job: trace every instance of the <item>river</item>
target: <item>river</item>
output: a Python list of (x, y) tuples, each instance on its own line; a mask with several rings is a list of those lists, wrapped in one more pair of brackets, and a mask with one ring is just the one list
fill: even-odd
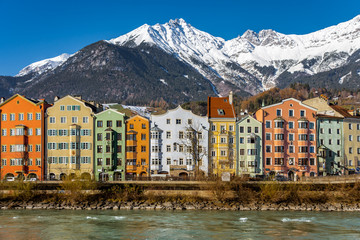
[(110, 210), (97, 211), (73, 210), (1, 210), (0, 215), (0, 240), (15, 239), (34, 239), (38, 240), (61, 239), (193, 239), (317, 239), (360, 239), (360, 213), (356, 212), (301, 212), (279, 211), (196, 211), (189, 210), (185, 211), (121, 210), (114, 211)]

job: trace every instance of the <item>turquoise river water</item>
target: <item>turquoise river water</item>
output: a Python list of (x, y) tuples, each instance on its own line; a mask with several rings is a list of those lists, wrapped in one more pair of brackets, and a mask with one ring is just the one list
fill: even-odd
[(323, 212), (255, 211), (178, 211), (120, 210), (116, 211), (108, 210), (104, 211), (66, 210), (2, 210), (0, 214), (0, 240), (15, 239), (34, 239), (38, 240), (59, 239), (223, 239), (348, 239), (360, 239), (360, 213), (354, 212)]

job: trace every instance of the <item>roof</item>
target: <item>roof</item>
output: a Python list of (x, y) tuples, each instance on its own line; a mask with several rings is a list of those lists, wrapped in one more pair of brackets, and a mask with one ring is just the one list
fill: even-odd
[(266, 106), (265, 106), (260, 109), (264, 109), (269, 108), (276, 106), (281, 105), (285, 102), (288, 101), (294, 101), (299, 103), (299, 105), (306, 107), (315, 111), (317, 111), (317, 109), (313, 107), (306, 104), (305, 104), (299, 100), (294, 98), (288, 98), (281, 101), (281, 102)]
[(351, 115), (347, 110), (337, 105), (330, 105), (330, 107), (342, 115), (347, 118), (356, 118), (356, 116)]
[(316, 117), (319, 118), (324, 118), (339, 119), (343, 119), (343, 117), (332, 116), (330, 115), (320, 114), (316, 114)]
[(227, 97), (208, 97), (208, 117), (211, 118), (236, 118), (235, 112), (233, 104), (229, 104), (229, 96)]
[(163, 131), (159, 128), (157, 127), (159, 126), (155, 126), (151, 128), (150, 131), (156, 131), (161, 132)]
[(150, 116), (159, 117), (159, 116), (163, 117), (170, 113), (170, 112), (181, 111), (189, 112), (192, 115), (198, 118), (208, 118), (205, 116), (201, 116), (194, 113), (190, 110), (185, 109), (180, 105), (179, 104), (176, 108), (167, 110), (165, 113), (161, 114), (153, 114)]
[(0, 107), (1, 107), (6, 104), (12, 100), (17, 97), (19, 97), (26, 100), (31, 103), (35, 105), (40, 105), (38, 104), (47, 103), (43, 100), (36, 100), (31, 98), (31, 99), (19, 94), (16, 94), (6, 100), (1, 104), (0, 103)]

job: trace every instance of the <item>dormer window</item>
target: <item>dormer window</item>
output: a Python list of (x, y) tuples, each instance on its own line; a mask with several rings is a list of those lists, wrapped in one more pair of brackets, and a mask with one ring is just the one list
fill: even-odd
[(217, 110), (219, 115), (225, 115), (225, 111), (223, 109), (219, 109)]

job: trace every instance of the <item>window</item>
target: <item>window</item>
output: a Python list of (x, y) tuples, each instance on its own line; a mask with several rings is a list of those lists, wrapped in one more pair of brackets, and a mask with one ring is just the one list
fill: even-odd
[(328, 130), (329, 135), (330, 134), (332, 134), (332, 129), (330, 127)]
[(349, 166), (353, 166), (353, 161), (351, 160), (347, 161), (349, 162)]
[(271, 133), (266, 133), (265, 136), (266, 141), (267, 140), (271, 140)]
[(284, 146), (275, 146), (275, 152), (284, 152)]
[(72, 123), (78, 123), (78, 117), (72, 117)]
[(298, 140), (301, 141), (307, 141), (307, 134), (299, 134), (298, 136)]
[(103, 127), (103, 121), (97, 121), (97, 127), (100, 127), (98, 128)]
[(55, 117), (49, 117), (49, 122), (50, 124), (54, 124), (55, 122)]
[(294, 129), (294, 122), (288, 122), (288, 128), (290, 129)]
[(302, 121), (301, 120), (298, 124), (298, 127), (301, 129), (307, 129), (308, 127), (308, 122)]
[(320, 128), (320, 133), (323, 134), (324, 133), (324, 129), (322, 128)]
[(275, 134), (274, 137), (275, 135), (275, 140), (284, 140), (284, 134)]
[(63, 123), (61, 124), (66, 123), (66, 118), (67, 117), (63, 116), (61, 117), (60, 118), (60, 123)]
[(170, 119), (166, 119), (166, 124), (170, 124), (171, 123)]
[(247, 155), (257, 155), (257, 149), (247, 149)]
[(310, 134), (309, 137), (309, 141), (315, 141), (315, 137), (314, 134)]
[(169, 152), (171, 152), (171, 145), (167, 145), (166, 147), (166, 151)]
[(1, 132), (2, 136), (6, 136), (7, 134), (7, 130), (6, 129), (2, 129)]
[(10, 136), (15, 136), (15, 129), (10, 129)]
[(340, 134), (340, 129), (337, 129), (337, 134)]
[(271, 121), (266, 121), (265, 124), (266, 129), (267, 128), (271, 128)]
[(188, 124), (191, 125), (192, 123), (192, 119), (188, 119)]
[(28, 152), (32, 152), (33, 150), (33, 145), (28, 145)]
[(269, 153), (271, 152), (271, 145), (266, 145), (266, 152)]
[(176, 119), (176, 124), (181, 124), (181, 119)]
[(214, 125), (212, 125), (211, 128), (212, 131), (215, 131), (216, 130), (216, 126)]
[(349, 147), (349, 154), (352, 154), (353, 152), (353, 148), (351, 147)]
[(97, 145), (97, 153), (102, 153), (103, 151), (103, 146), (101, 145)]
[(220, 143), (226, 143), (226, 138), (222, 137), (220, 139)]
[(333, 144), (332, 143), (332, 140), (330, 138), (329, 140), (329, 145)]
[(28, 130), (28, 136), (32, 136), (33, 134), (33, 130), (34, 129), (30, 128)]
[(293, 158), (289, 158), (289, 165), (294, 165), (295, 161), (295, 159)]
[(240, 126), (239, 131), (240, 133), (244, 133), (244, 127), (242, 126)]
[(216, 156), (216, 152), (214, 151), (212, 151), (211, 154), (212, 157)]
[(60, 106), (60, 111), (65, 111), (65, 106), (63, 105)]
[(289, 112), (289, 117), (293, 117), (294, 115), (294, 110), (290, 109)]
[(275, 158), (274, 161), (275, 159), (274, 164), (275, 165), (284, 165), (284, 158)]
[(171, 138), (171, 133), (172, 132), (168, 131), (166, 133), (166, 138), (169, 139)]
[(31, 113), (27, 113), (27, 120), (33, 120), (33, 114)]
[(294, 141), (294, 134), (292, 133), (290, 133), (288, 137), (289, 142), (290, 141)]
[(271, 165), (271, 158), (266, 158), (266, 165)]
[(41, 134), (41, 129), (40, 128), (36, 128), (35, 136), (36, 134), (36, 136), (40, 136)]
[[(239, 139), (239, 143), (242, 144), (244, 143), (244, 137), (240, 137)], [(215, 139), (214, 138), (214, 140), (215, 140)]]
[(314, 122), (310, 122), (309, 124), (309, 128), (312, 129), (316, 128), (315, 127), (315, 123)]
[(220, 152), (220, 156), (226, 156), (226, 151), (225, 150), (221, 150)]
[(83, 123), (89, 123), (89, 117), (83, 117)]
[(132, 129), (134, 129), (134, 124), (130, 124), (129, 128)]
[(122, 151), (122, 146), (121, 145), (117, 145), (117, 153), (121, 153)]
[(256, 134), (257, 133), (259, 132), (259, 128), (257, 127), (256, 126), (254, 130)]
[(179, 139), (183, 139), (184, 138), (184, 134), (183, 131), (179, 131)]
[(284, 122), (282, 121), (274, 121), (275, 127), (276, 128), (284, 128)]
[(277, 109), (276, 112), (277, 117), (278, 116), (282, 116), (282, 112), (281, 109)]
[(299, 149), (299, 153), (307, 153), (308, 151), (308, 147), (306, 146), (300, 146)]
[(24, 136), (24, 128), (16, 128), (16, 136)]
[(305, 117), (305, 110), (300, 110), (300, 117)]
[[(184, 150), (184, 145), (179, 145), (179, 152), (183, 152)], [(174, 146), (175, 146), (175, 145), (174, 144)]]
[(337, 145), (340, 145), (340, 139), (337, 139)]
[(57, 134), (57, 133), (56, 129), (48, 129), (48, 136), (56, 136)]
[(1, 120), (4, 121), (8, 120), (7, 119), (7, 114), (2, 114), (1, 116)]
[(109, 120), (108, 119), (106, 127), (107, 126), (108, 127), (112, 127), (112, 122), (113, 121)]
[(141, 152), (146, 152), (146, 146), (141, 146)]
[(18, 115), (18, 119), (19, 121), (23, 121), (24, 119), (24, 114), (23, 113), (19, 113)]
[(316, 152), (315, 151), (315, 147), (314, 146), (310, 146), (309, 148), (309, 152), (312, 153)]
[(102, 133), (98, 133), (97, 136), (97, 141), (102, 141)]
[(247, 133), (251, 133), (251, 127), (247, 127)]
[(315, 159), (314, 158), (310, 158), (310, 165), (313, 165), (311, 166), (315, 165)]
[(144, 140), (142, 141), (146, 140), (146, 134), (141, 134), (141, 140)]
[(179, 165), (184, 165), (184, 163), (183, 158), (179, 158)]
[(1, 147), (1, 151), (4, 152), (8, 151), (7, 150), (7, 146), (6, 145), (2, 145)]
[(234, 131), (234, 126), (233, 125), (229, 125), (229, 131)]
[(41, 113), (36, 113), (36, 120), (41, 120)]
[(351, 129), (352, 131), (352, 124), (350, 122), (348, 126), (350, 131)]
[(349, 135), (349, 141), (353, 141), (353, 136), (351, 135)]
[(116, 127), (122, 127), (122, 121), (121, 120), (117, 120), (116, 123)]
[(229, 143), (232, 144), (233, 144), (233, 137), (229, 137)]
[(294, 147), (295, 146), (291, 145), (289, 147), (289, 153), (294, 153)]
[(2, 165), (2, 166), (6, 166), (7, 164), (7, 160), (6, 159), (2, 159), (2, 163), (1, 161)]
[(12, 113), (10, 115), (10, 121), (15, 121), (15, 115), (16, 114)]
[(171, 165), (171, 158), (167, 158), (167, 165)]
[(306, 158), (299, 158), (298, 161), (298, 165), (303, 165), (301, 166), (308, 165), (308, 159)]

